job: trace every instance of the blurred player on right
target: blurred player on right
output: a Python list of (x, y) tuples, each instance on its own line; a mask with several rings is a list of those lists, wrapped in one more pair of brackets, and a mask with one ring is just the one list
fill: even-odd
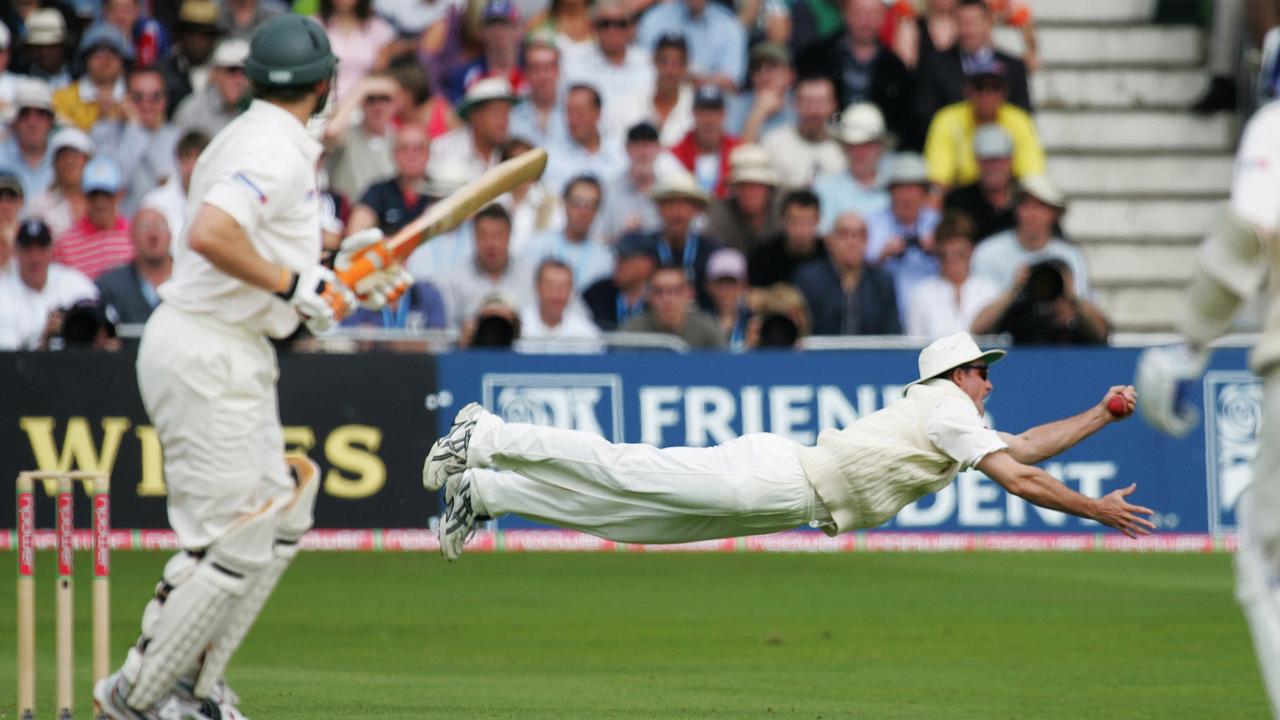
[(1228, 331), (1240, 306), (1265, 290), (1270, 294), (1262, 335), (1250, 355), (1250, 368), (1264, 380), (1262, 425), (1252, 484), (1241, 496), (1238, 506), (1240, 546), (1235, 559), (1237, 597), (1250, 627), (1263, 681), (1269, 695), (1273, 716), (1280, 718), (1280, 302), (1280, 249), (1277, 245), (1280, 216), (1280, 102), (1261, 108), (1247, 124), (1238, 153), (1229, 206), (1200, 247), (1179, 326), (1184, 343), (1145, 350), (1137, 362), (1136, 385), (1140, 409), (1152, 426), (1177, 437), (1185, 436), (1197, 423), (1196, 409), (1185, 400), (1208, 364), (1211, 342)]

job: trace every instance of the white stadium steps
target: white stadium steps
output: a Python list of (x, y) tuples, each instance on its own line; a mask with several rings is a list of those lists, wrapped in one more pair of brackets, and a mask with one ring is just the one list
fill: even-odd
[[(1157, 0), (1031, 0), (1038, 28), (1041, 68), (1031, 79), (1037, 126), (1047, 151), (1049, 175), (1068, 197), (1071, 206), (1063, 222), (1067, 234), (1084, 251), (1096, 298), (1117, 331), (1163, 332), (1172, 331), (1200, 239), (1211, 226), (1229, 192), (1238, 127), (1236, 118), (1227, 112), (1203, 119), (1187, 111), (1207, 86), (1204, 30), (1195, 27), (1154, 25), (1151, 20)], [(1019, 50), (1022, 41), (1018, 31), (1003, 27), (996, 36), (999, 46)]]
[[(1193, 244), (1171, 245), (1155, 245), (1141, 242), (1131, 243), (1110, 243), (1084, 244), (1082, 248), (1092, 282), (1100, 286), (1133, 285), (1145, 285), (1153, 282), (1152, 277), (1163, 284), (1186, 282), (1189, 278), (1198, 246)], [(1141, 263), (1135, 262), (1135, 258), (1141, 258)]]
[(1071, 150), (1097, 151), (1111, 149), (1124, 152), (1139, 152), (1153, 150), (1212, 151), (1229, 152), (1235, 143), (1235, 120), (1228, 115), (1220, 114), (1205, 118), (1180, 112), (1142, 111), (1088, 111), (1062, 112), (1045, 110), (1036, 115), (1035, 121), (1045, 150), (1051, 155), (1056, 151)]
[(1129, 332), (1168, 332), (1172, 330), (1176, 315), (1185, 304), (1184, 292), (1181, 284), (1172, 284), (1168, 286), (1142, 286), (1127, 284), (1110, 287), (1099, 285), (1094, 288), (1095, 298), (1104, 310), (1114, 330)]
[(1061, 109), (1127, 109), (1152, 108), (1182, 111), (1196, 101), (1208, 83), (1208, 74), (1200, 68), (1186, 69), (1047, 69), (1036, 74), (1031, 78), (1032, 92), (1038, 110)]
[(1133, 26), (1096, 26), (1062, 27), (1041, 25), (1038, 29), (1040, 58), (1045, 67), (1113, 67), (1121, 65), (1151, 67), (1169, 66), (1182, 67), (1199, 63), (1203, 57), (1202, 33), (1199, 29), (1175, 27)]
[(1165, 199), (1079, 198), (1072, 202), (1063, 222), (1066, 233), (1083, 244), (1099, 241), (1122, 241), (1137, 252), (1145, 244), (1170, 243), (1194, 244), (1198, 242), (1208, 230), (1224, 204), (1219, 198), (1169, 200)]
[(1233, 160), (1231, 155), (1127, 155), (1119, 153), (1099, 154), (1059, 154), (1050, 156), (1048, 169), (1050, 178), (1069, 196), (1080, 195), (1098, 197), (1139, 197), (1158, 198), (1175, 196), (1208, 197), (1225, 197), (1231, 183)]

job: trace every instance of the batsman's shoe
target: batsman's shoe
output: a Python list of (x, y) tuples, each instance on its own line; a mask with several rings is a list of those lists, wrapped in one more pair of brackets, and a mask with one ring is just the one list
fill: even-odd
[(95, 683), (93, 693), (96, 718), (107, 718), (111, 720), (245, 720), (233, 707), (230, 714), (213, 702), (181, 698), (176, 695), (169, 695), (147, 710), (139, 710), (127, 705), (125, 698), (131, 689), (128, 683), (118, 672)]
[(463, 474), (449, 476), (444, 486), (445, 510), (438, 527), (439, 539), (442, 555), (449, 561), (457, 560), (460, 556), (467, 541), (474, 535), (478, 522), (490, 519), (474, 491), (472, 481)]
[(457, 414), (448, 432), (434, 443), (424, 463), (423, 472), (423, 484), (426, 489), (433, 492), (440, 490), (451, 475), (460, 475), (467, 467), (467, 449), (473, 429), (484, 410), (479, 403), (470, 403), (462, 408)]
[(225, 679), (219, 679), (214, 685), (208, 698), (201, 699), (194, 696), (194, 678), (184, 677), (179, 679), (175, 685), (174, 694), (178, 701), (189, 706), (195, 706), (217, 711), (223, 720), (249, 720), (238, 708), (240, 697), (229, 685)]

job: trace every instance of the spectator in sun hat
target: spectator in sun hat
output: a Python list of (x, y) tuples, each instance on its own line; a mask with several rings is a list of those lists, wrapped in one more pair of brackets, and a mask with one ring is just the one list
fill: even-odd
[(119, 165), (108, 157), (95, 157), (85, 166), (82, 182), (87, 207), (85, 216), (55, 238), (54, 253), (55, 260), (94, 279), (112, 267), (133, 260), (135, 249), (129, 234), (129, 225), (120, 208), (123, 186), (123, 179)]
[(847, 162), (847, 170), (820, 175), (814, 182), (813, 189), (821, 200), (822, 210), (820, 228), (825, 234), (833, 225), (836, 217), (846, 212), (855, 212), (864, 217), (888, 207), (889, 199), (883, 183), (883, 168), (885, 157), (890, 147), (890, 139), (880, 110), (870, 103), (860, 103), (846, 107), (829, 131), (842, 146)]
[(54, 122), (52, 98), (48, 85), (41, 80), (22, 78), (18, 83), (15, 95), (15, 114), (9, 125), (9, 138), (0, 143), (0, 167), (8, 168), (19, 177), (22, 183), (24, 196), (31, 198), (48, 188), (53, 178), (52, 158), (49, 149), (49, 141)]
[(98, 24), (89, 28), (81, 40), (78, 51), (78, 58), (85, 70), (83, 75), (73, 84), (59, 90), (53, 94), (53, 104), (56, 114), (65, 121), (87, 132), (99, 119), (114, 120), (123, 118), (126, 92), (125, 75), (126, 63), (133, 60), (134, 54), (123, 34), (114, 25)]
[(749, 253), (777, 231), (776, 195), (779, 184), (778, 173), (774, 170), (771, 157), (765, 149), (755, 144), (745, 143), (737, 146), (730, 154), (729, 192), (727, 198), (714, 200), (707, 214), (708, 232), (727, 246)]
[(60, 324), (60, 311), (80, 301), (97, 297), (97, 290), (91, 280), (78, 271), (54, 262), (52, 246), (53, 242), (47, 226), (35, 219), (28, 219), (21, 224), (16, 237), (12, 271), (0, 274), (0, 350), (36, 349), (47, 334), (56, 332)]
[(476, 177), (500, 161), (501, 149), (508, 136), (511, 107), (522, 100), (513, 91), (507, 79), (500, 77), (480, 79), (468, 88), (456, 111), (465, 124), (448, 132), (432, 141), (430, 149), (432, 167), (440, 163), (459, 161)]
[(218, 8), (216, 0), (183, 0), (180, 7), (176, 28), (176, 41), (168, 57), (163, 60), (162, 69), (165, 75), (168, 100), (168, 110), (171, 116), (181, 102), (194, 92), (204, 90), (211, 69), (209, 63), (222, 32), (218, 25)]
[(71, 84), (73, 80), (68, 53), (66, 23), (63, 14), (53, 7), (46, 7), (35, 11), (26, 20), (23, 42), (24, 66), (20, 69), (22, 73), (45, 83), (52, 89), (61, 89)]
[(87, 205), (82, 187), (83, 173), (85, 166), (93, 154), (93, 143), (85, 133), (74, 127), (64, 127), (53, 134), (50, 143), (50, 154), (53, 160), (54, 180), (47, 189), (27, 202), (26, 214), (43, 219), (55, 237), (64, 232), (84, 216)]
[(1087, 297), (1091, 294), (1089, 277), (1083, 255), (1079, 247), (1062, 239), (1055, 229), (1067, 209), (1067, 201), (1060, 191), (1044, 176), (1029, 176), (1020, 182), (1015, 211), (1017, 221), (1015, 227), (983, 240), (975, 251), (972, 260), (974, 274), (986, 277), (998, 288), (1004, 290), (1025, 282), (1025, 268), (1045, 259), (1063, 260), (1069, 266), (1077, 294)]
[(209, 80), (205, 88), (188, 96), (174, 112), (173, 123), (184, 131), (197, 130), (213, 137), (242, 112), (242, 100), (249, 91), (249, 81), (245, 72), (245, 64), (249, 55), (249, 43), (240, 39), (230, 38), (222, 41), (215, 50), (212, 59)]

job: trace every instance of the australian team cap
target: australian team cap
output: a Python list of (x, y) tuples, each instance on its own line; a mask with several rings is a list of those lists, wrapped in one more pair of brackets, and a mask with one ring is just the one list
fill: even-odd
[(324, 29), (313, 19), (294, 14), (283, 14), (275, 17), (263, 24), (253, 36), (245, 69), (249, 78), (256, 83), (269, 86), (293, 86), (310, 84), (332, 76), (336, 72), (337, 63)]

